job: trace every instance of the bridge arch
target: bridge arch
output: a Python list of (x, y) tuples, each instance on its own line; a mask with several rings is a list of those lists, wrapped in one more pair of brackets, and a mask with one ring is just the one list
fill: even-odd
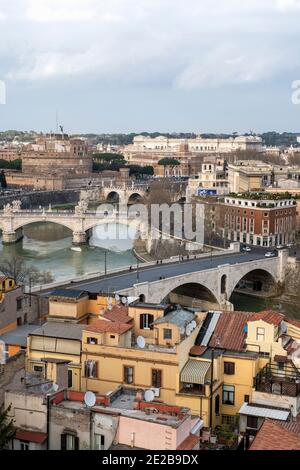
[(41, 217), (41, 220), (33, 219), (24, 220), (20, 222), (16, 222), (14, 225), (14, 229), (15, 231), (21, 228), (23, 229), (23, 228), (36, 223), (42, 224), (42, 223), (46, 224), (51, 223), (57, 225), (59, 225), (73, 232), (74, 226), (73, 228), (72, 222), (61, 221), (56, 219), (52, 220), (51, 219), (45, 220)]
[(256, 268), (251, 270), (250, 270), (241, 277), (238, 280), (233, 287), (230, 297), (236, 292), (253, 294), (254, 293), (258, 295), (271, 295), (274, 293), (277, 283), (276, 279), (273, 274), (269, 270), (261, 268)]
[(212, 289), (199, 282), (182, 282), (172, 288), (165, 291), (165, 295), (162, 295), (160, 301), (175, 303), (185, 306), (193, 307), (210, 308), (215, 308), (219, 307), (219, 302), (217, 298)]
[(127, 203), (129, 204), (134, 203), (140, 203), (143, 199), (143, 195), (138, 192), (134, 192), (129, 195)]
[(112, 190), (106, 196), (106, 201), (112, 203), (119, 203), (120, 201), (120, 195), (118, 191)]

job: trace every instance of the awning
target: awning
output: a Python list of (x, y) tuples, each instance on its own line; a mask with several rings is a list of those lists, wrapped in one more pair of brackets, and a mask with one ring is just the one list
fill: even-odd
[(258, 417), (265, 418), (275, 419), (276, 420), (287, 421), (289, 417), (291, 411), (284, 409), (270, 408), (252, 405), (247, 404), (249, 403), (244, 403), (240, 409), (239, 412), (240, 414)]
[(32, 431), (20, 429), (18, 429), (15, 435), (15, 439), (17, 439), (23, 441), (31, 442), (40, 444), (44, 443), (47, 438), (47, 434), (45, 433)]
[(194, 360), (190, 359), (185, 365), (181, 371), (180, 378), (181, 382), (187, 383), (200, 384), (204, 385), (206, 375), (209, 369), (210, 369), (211, 363), (207, 361)]

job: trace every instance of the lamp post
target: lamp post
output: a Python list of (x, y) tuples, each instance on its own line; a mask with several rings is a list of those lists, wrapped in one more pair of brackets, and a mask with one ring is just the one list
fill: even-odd
[(137, 257), (137, 264), (136, 279), (138, 283), (139, 281), (139, 260)]
[(105, 250), (104, 253), (104, 261), (105, 275), (107, 275), (107, 250)]

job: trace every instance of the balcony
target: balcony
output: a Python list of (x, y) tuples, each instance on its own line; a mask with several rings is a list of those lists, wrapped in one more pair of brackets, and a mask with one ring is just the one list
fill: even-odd
[(255, 391), (274, 395), (292, 397), (298, 397), (300, 394), (300, 374), (294, 366), (290, 365), (284, 364), (282, 368), (277, 365), (279, 364), (267, 364), (257, 375), (254, 379), (254, 387)]

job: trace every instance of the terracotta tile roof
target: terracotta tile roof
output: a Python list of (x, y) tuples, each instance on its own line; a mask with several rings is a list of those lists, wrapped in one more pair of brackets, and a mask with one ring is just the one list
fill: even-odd
[(198, 449), (199, 447), (200, 437), (192, 434), (190, 434), (177, 448), (177, 450), (194, 450), (198, 443)]
[(285, 320), (288, 324), (289, 323), (293, 325), (298, 328), (300, 328), (300, 320), (292, 319), (288, 318)]
[(300, 450), (300, 436), (293, 432), (277, 422), (267, 419), (266, 419), (251, 444), (249, 450)]
[(262, 320), (268, 323), (273, 325), (278, 326), (282, 320), (286, 317), (282, 314), (278, 312), (270, 310), (266, 310), (264, 311), (263, 311), (252, 314), (251, 319), (248, 321), (255, 321)]
[(23, 441), (32, 442), (36, 443), (41, 444), (47, 439), (47, 435), (46, 433), (30, 431), (21, 429), (18, 429), (15, 434), (15, 438)]
[(206, 351), (207, 347), (205, 346), (198, 345), (194, 345), (190, 350), (189, 354), (193, 356), (200, 356)]
[(216, 347), (229, 350), (236, 351), (244, 351), (244, 344), (246, 336), (245, 327), (250, 318), (252, 314), (248, 312), (238, 311), (230, 312), (226, 311), (221, 314), (209, 343), (209, 347)]
[(123, 305), (122, 305), (117, 304), (113, 306), (111, 310), (106, 310), (103, 316), (106, 319), (115, 322), (128, 323), (132, 321), (132, 319), (128, 314), (128, 307)]
[(134, 326), (129, 324), (118, 322), (114, 322), (103, 320), (98, 320), (93, 323), (85, 328), (86, 331), (94, 332), (99, 333), (107, 333), (105, 332), (111, 333), (122, 334), (129, 330)]

